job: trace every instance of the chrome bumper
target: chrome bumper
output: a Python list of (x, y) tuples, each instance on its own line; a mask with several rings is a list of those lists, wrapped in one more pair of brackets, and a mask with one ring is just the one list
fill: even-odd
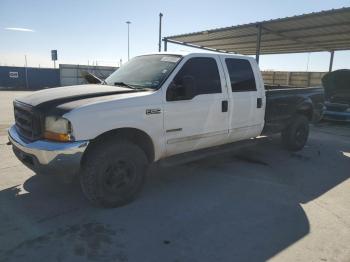
[(342, 112), (332, 111), (326, 110), (323, 117), (324, 120), (337, 121), (339, 121), (350, 122), (350, 112)]
[(41, 140), (30, 142), (25, 140), (20, 137), (14, 125), (8, 130), (9, 139), (12, 145), (13, 150), (18, 159), (29, 168), (35, 172), (46, 173), (54, 173), (66, 175), (76, 174), (80, 168), (80, 162), (83, 154), (88, 145), (89, 141), (81, 141), (62, 143), (64, 142), (52, 142), (45, 140)]

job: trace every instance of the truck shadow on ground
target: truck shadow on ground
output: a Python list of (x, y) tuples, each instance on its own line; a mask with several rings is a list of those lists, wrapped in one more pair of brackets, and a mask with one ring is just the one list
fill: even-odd
[(0, 260), (20, 261), (30, 257), (34, 261), (43, 257), (51, 261), (83, 261), (87, 259), (97, 261), (189, 261), (265, 261), (283, 250), (307, 235), (310, 230), (309, 221), (300, 203), (306, 203), (320, 196), (348, 178), (350, 157), (341, 152), (350, 152), (349, 143), (336, 146), (322, 145), (319, 140), (311, 139), (307, 148), (300, 153), (290, 153), (281, 149), (276, 140), (236, 153), (226, 153), (179, 166), (167, 168), (156, 166), (151, 167), (148, 181), (144, 190), (136, 201), (127, 206), (115, 209), (100, 209), (92, 207), (83, 199), (78, 184), (65, 185), (45, 176), (32, 176), (21, 186), (6, 189), (0, 192), (0, 215), (2, 223), (0, 233)]

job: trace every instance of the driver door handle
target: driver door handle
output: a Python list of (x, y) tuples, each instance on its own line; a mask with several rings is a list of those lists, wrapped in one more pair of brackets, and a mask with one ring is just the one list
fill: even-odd
[(228, 112), (228, 101), (227, 100), (223, 100), (222, 103), (221, 108), (222, 106), (222, 112)]

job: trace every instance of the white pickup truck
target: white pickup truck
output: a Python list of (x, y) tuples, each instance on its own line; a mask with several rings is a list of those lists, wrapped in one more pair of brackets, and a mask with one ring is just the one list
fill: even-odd
[(9, 130), (9, 140), (17, 157), (27, 166), (38, 173), (78, 174), (84, 194), (93, 204), (108, 207), (120, 206), (133, 200), (142, 187), (148, 164), (172, 156), (201, 149), (240, 141), (275, 132), (282, 132), (283, 143), (291, 150), (301, 150), (308, 139), (308, 124), (315, 113), (315, 109), (321, 102), (322, 92), (319, 88), (276, 90), (265, 90), (263, 80), (256, 62), (253, 58), (235, 55), (208, 53), (159, 53), (135, 57), (111, 75), (101, 84), (64, 87), (42, 90), (14, 101), (15, 123)]

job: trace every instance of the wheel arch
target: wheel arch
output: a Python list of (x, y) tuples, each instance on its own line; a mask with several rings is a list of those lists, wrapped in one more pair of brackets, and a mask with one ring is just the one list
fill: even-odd
[(126, 139), (140, 147), (145, 153), (147, 158), (150, 163), (155, 160), (155, 149), (153, 141), (151, 137), (145, 132), (139, 129), (135, 128), (126, 127), (124, 128), (117, 128), (103, 133), (91, 140), (86, 150), (85, 151), (81, 161), (85, 161), (85, 157), (89, 151), (95, 148), (99, 144), (106, 141), (110, 141), (114, 139)]
[(311, 100), (309, 99), (307, 99), (307, 100), (303, 102), (296, 107), (296, 114), (300, 114), (306, 116), (309, 121), (311, 122), (313, 118), (313, 113), (314, 109), (313, 108), (313, 104)]

